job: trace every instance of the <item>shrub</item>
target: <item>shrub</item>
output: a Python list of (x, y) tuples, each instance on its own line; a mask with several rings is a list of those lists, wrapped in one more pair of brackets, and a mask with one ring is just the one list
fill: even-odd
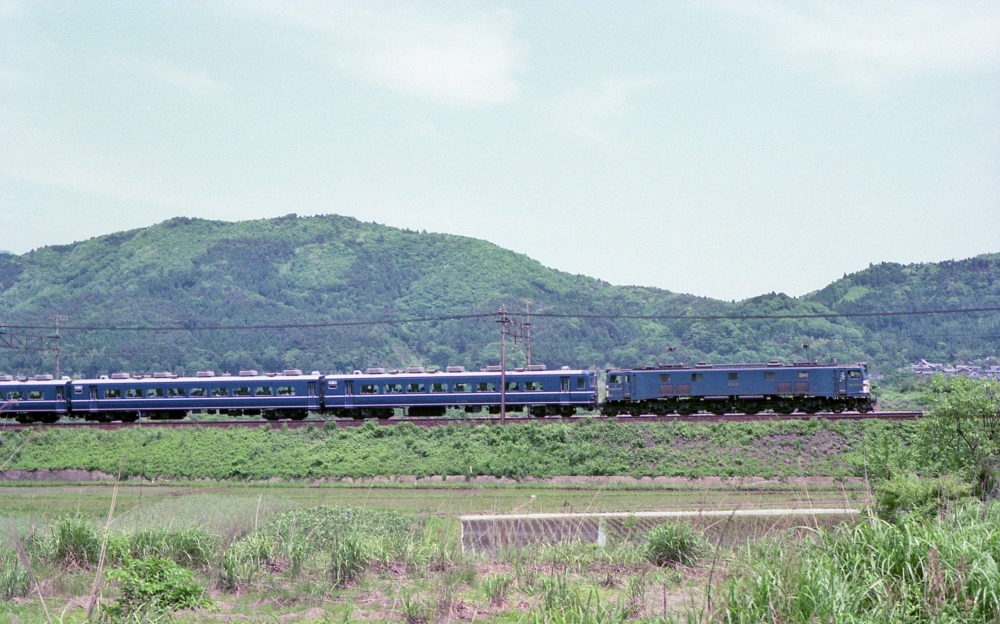
[(971, 486), (952, 475), (936, 478), (923, 478), (913, 475), (903, 477), (894, 477), (876, 486), (876, 511), (879, 517), (889, 522), (898, 522), (904, 515), (912, 515), (927, 518), (937, 517), (958, 500), (971, 496)]
[(66, 517), (58, 520), (52, 528), (50, 552), (53, 559), (69, 567), (96, 565), (99, 557), (102, 540), (102, 535), (95, 525), (79, 517)]
[(122, 596), (110, 609), (111, 615), (125, 615), (143, 611), (172, 610), (208, 606), (212, 603), (205, 594), (205, 590), (194, 578), (191, 572), (182, 568), (172, 560), (159, 557), (151, 557), (144, 559), (125, 559), (121, 568), (111, 569), (106, 572), (107, 579), (118, 582)]
[(27, 570), (17, 557), (13, 555), (7, 556), (0, 556), (0, 599), (8, 600), (26, 595), (30, 588), (30, 577)]
[(354, 533), (347, 533), (336, 539), (332, 547), (330, 572), (331, 580), (334, 585), (343, 587), (353, 582), (362, 575), (372, 559), (372, 548), (368, 539)]
[(513, 583), (513, 579), (510, 575), (497, 573), (499, 574), (493, 574), (484, 579), (482, 586), (484, 594), (489, 600), (490, 604), (497, 606), (504, 604), (510, 589)]
[(924, 519), (911, 514), (902, 516), (896, 525), (877, 518), (831, 531), (817, 530), (817, 539), (799, 542), (771, 541), (748, 547), (728, 571), (720, 620), (733, 624), (755, 622), (994, 622), (1000, 619), (1000, 594), (997, 590), (997, 562), (1000, 558), (1000, 503), (989, 506), (977, 503), (960, 505), (943, 518)]
[(699, 560), (707, 549), (707, 544), (703, 535), (687, 522), (665, 522), (655, 527), (648, 533), (646, 551), (646, 558), (652, 563), (658, 566), (677, 565), (691, 565)]

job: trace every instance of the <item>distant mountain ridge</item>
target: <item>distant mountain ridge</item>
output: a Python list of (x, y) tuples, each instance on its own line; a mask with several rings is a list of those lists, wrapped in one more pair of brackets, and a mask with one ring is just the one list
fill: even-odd
[[(598, 279), (552, 270), (526, 256), (474, 238), (408, 231), (334, 215), (303, 218), (288, 217), (233, 223), (181, 218), (67, 245), (45, 247), (20, 256), (0, 255), (0, 319), (7, 325), (47, 325), (49, 314), (67, 314), (70, 326), (199, 326), (343, 322), (495, 312), (502, 303), (517, 312), (527, 299), (535, 312), (607, 316), (813, 314), (1000, 306), (1000, 253), (960, 261), (911, 265), (884, 263), (848, 276), (802, 298), (773, 293), (734, 303), (651, 288), (612, 286)], [(838, 358), (842, 361), (868, 360), (875, 366), (897, 367), (923, 357), (942, 362), (1000, 354), (998, 314), (975, 315), (766, 320), (651, 320), (603, 318), (533, 318), (533, 361), (591, 367), (630, 366), (668, 361), (747, 361)], [(278, 369), (289, 368), (347, 371), (371, 365), (454, 364), (477, 367), (499, 360), (499, 332), (493, 318), (316, 329), (142, 332), (66, 331), (63, 338), (63, 370), (75, 374), (101, 374), (113, 371)], [(0, 350), (0, 370), (34, 372), (52, 369), (52, 356)], [(524, 353), (513, 348), (512, 363), (523, 362)]]

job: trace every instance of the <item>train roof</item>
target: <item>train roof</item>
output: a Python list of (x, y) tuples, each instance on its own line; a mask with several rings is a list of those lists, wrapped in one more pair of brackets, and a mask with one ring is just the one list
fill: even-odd
[[(304, 375), (301, 370), (293, 369), (280, 372), (261, 374), (254, 370), (241, 371), (237, 374), (216, 374), (210, 371), (202, 371), (193, 376), (181, 376), (166, 372), (138, 375), (119, 373), (99, 378), (65, 379), (60, 383), (89, 384), (116, 384), (127, 385), (137, 382), (190, 383), (201, 383), (220, 382), (233, 383), (242, 381), (251, 382), (273, 382), (283, 380), (317, 380), (321, 377), (337, 379), (382, 379), (399, 377), (436, 379), (461, 376), (500, 375), (501, 370), (497, 367), (492, 367), (482, 370), (466, 370), (461, 367), (448, 367), (445, 371), (427, 370), (421, 367), (412, 367), (408, 369), (388, 370), (381, 368), (370, 368), (363, 372), (321, 374), (317, 371)], [(529, 370), (520, 368), (506, 370), (508, 375), (554, 376), (565, 375), (580, 375), (595, 374), (593, 370), (563, 368), (550, 370), (539, 367), (534, 367)]]
[[(464, 376), (501, 375), (500, 367), (491, 367), (479, 370), (466, 370), (459, 367), (449, 367), (445, 371), (412, 370), (398, 370), (368, 369), (364, 372), (356, 371), (352, 373), (334, 374), (326, 375), (327, 378), (346, 379), (381, 379), (398, 377), (435, 379)], [(567, 367), (558, 369), (545, 369), (539, 368), (527, 369), (519, 368), (506, 370), (506, 375), (545, 376), (585, 375), (595, 373), (595, 371), (583, 369), (571, 369)]]

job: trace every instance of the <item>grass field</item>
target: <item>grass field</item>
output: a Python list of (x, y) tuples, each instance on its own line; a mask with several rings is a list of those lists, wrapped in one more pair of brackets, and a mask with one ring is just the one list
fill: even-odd
[[(543, 484), (483, 487), (376, 484), (368, 485), (190, 484), (20, 484), (0, 487), (0, 514), (7, 529), (0, 541), (0, 557), (9, 569), (6, 578), (0, 568), (0, 592), (17, 555), (18, 543), (28, 552), (48, 609), (65, 622), (82, 622), (96, 570), (98, 544), (114, 496), (115, 504), (110, 530), (112, 547), (108, 568), (127, 566), (125, 553), (168, 552), (189, 569), (216, 606), (174, 616), (174, 621), (340, 621), (344, 619), (434, 621), (485, 619), (517, 622), (524, 612), (558, 605), (569, 609), (577, 600), (598, 599), (609, 609), (627, 606), (636, 616), (662, 613), (664, 595), (671, 613), (701, 594), (707, 571), (698, 567), (659, 567), (646, 560), (641, 542), (613, 544), (603, 550), (588, 544), (566, 544), (485, 554), (463, 553), (458, 536), (458, 515), (468, 513), (627, 511), (821, 505), (823, 501), (864, 503), (865, 491), (857, 485), (797, 486), (774, 483), (752, 488), (725, 487), (589, 486), (562, 487)], [(367, 525), (361, 547), (364, 570), (345, 582), (335, 579), (338, 546), (315, 539), (325, 528), (308, 527), (304, 516), (288, 516), (348, 508), (366, 514), (415, 527), (389, 530), (381, 537)], [(0, 623), (46, 621), (40, 599), (24, 588), (11, 600), (0, 602)], [(109, 582), (101, 590), (105, 608), (121, 595), (121, 587)], [(332, 535), (349, 536), (351, 527), (338, 525)], [(305, 546), (294, 541), (306, 531)], [(393, 541), (405, 534), (404, 544)]]

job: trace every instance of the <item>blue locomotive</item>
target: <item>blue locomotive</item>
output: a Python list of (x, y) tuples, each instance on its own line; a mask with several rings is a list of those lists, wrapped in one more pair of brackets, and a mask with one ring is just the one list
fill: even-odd
[[(134, 422), (141, 417), (164, 420), (182, 419), (192, 412), (260, 416), (268, 420), (303, 419), (311, 412), (351, 418), (390, 418), (398, 408), (410, 416), (442, 416), (449, 407), (474, 412), (500, 413), (500, 367), (492, 367), (476, 372), (466, 372), (463, 367), (451, 366), (442, 372), (415, 367), (404, 370), (369, 369), (348, 374), (304, 374), (299, 370), (260, 374), (255, 370), (240, 371), (238, 375), (218, 375), (204, 370), (189, 378), (164, 372), (142, 377), (119, 373), (97, 379), (55, 380), (50, 374), (16, 379), (8, 375), (0, 376), (0, 417), (14, 418), (20, 422), (54, 422), (63, 416), (101, 422), (114, 421)], [(597, 377), (595, 371), (570, 369), (548, 370), (542, 365), (507, 372), (505, 400), (510, 412), (529, 412), (532, 416), (573, 415), (579, 409), (597, 409)]]
[(720, 415), (731, 413), (755, 414), (767, 410), (782, 414), (790, 414), (796, 411), (812, 414), (821, 411), (840, 413), (846, 411), (871, 412), (874, 407), (866, 365), (823, 365), (813, 362), (798, 362), (789, 366), (773, 361), (766, 364), (743, 364), (713, 365), (702, 363), (694, 366), (672, 365), (649, 368), (612, 370), (607, 372), (607, 392), (602, 411), (605, 415), (623, 414), (674, 414), (687, 415), (704, 412)]

